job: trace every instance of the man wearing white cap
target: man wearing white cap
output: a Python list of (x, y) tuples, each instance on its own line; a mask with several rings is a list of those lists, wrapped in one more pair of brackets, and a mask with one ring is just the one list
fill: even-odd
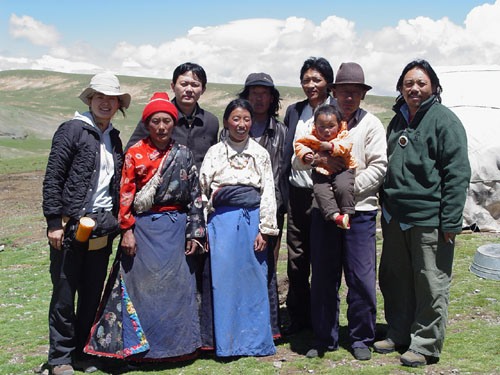
[[(53, 291), (49, 311), (49, 346), (48, 363), (54, 375), (70, 375), (74, 373), (73, 367), (89, 373), (98, 370), (84, 357), (83, 348), (87, 339), (98, 307), (106, 274), (113, 239), (119, 232), (117, 217), (119, 202), (119, 188), (123, 157), (122, 145), (118, 130), (114, 129), (110, 121), (118, 109), (123, 113), (132, 100), (129, 94), (121, 91), (117, 77), (109, 73), (101, 73), (94, 76), (88, 86), (79, 97), (89, 107), (89, 111), (82, 114), (76, 112), (73, 119), (60, 125), (54, 135), (43, 185), (43, 211), (48, 225), (47, 234), (50, 246), (50, 269)], [(82, 217), (91, 217), (97, 224), (89, 239), (76, 238), (78, 223)], [(77, 292), (78, 298), (76, 313), (74, 299)]]

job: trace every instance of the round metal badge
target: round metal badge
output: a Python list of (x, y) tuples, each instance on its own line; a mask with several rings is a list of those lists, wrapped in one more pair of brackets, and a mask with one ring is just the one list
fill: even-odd
[(407, 146), (408, 142), (408, 137), (404, 135), (401, 135), (399, 138), (398, 143), (402, 148), (403, 146), (403, 148)]

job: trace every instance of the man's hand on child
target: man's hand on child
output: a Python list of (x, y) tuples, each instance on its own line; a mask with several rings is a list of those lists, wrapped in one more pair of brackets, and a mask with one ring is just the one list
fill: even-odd
[(316, 154), (314, 164), (317, 165), (327, 165), (329, 170), (333, 172), (331, 173), (336, 173), (345, 168), (346, 168), (346, 164), (344, 159), (341, 157), (333, 157), (327, 152), (322, 151), (324, 152), (319, 152)]
[(330, 142), (322, 141), (320, 144), (319, 149), (320, 147), (320, 151), (331, 151), (332, 149), (332, 144)]

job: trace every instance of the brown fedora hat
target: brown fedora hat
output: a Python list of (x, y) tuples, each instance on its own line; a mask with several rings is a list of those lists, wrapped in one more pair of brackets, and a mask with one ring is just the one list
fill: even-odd
[(366, 84), (365, 85), (364, 74), (362, 67), (358, 64), (354, 62), (346, 62), (341, 64), (338, 70), (335, 81), (333, 85), (334, 89), (336, 85), (349, 84), (356, 84), (361, 86), (367, 90), (370, 90), (372, 87)]

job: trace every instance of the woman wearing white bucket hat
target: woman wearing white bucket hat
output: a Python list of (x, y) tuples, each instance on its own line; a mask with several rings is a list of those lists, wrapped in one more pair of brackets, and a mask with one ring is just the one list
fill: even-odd
[(119, 110), (124, 114), (123, 108), (128, 108), (131, 101), (131, 96), (127, 93), (120, 91), (120, 84), (118, 78), (114, 75), (107, 72), (103, 72), (95, 75), (91, 80), (89, 86), (81, 93), (79, 97), (83, 102), (91, 107), (92, 99), (96, 93), (106, 96), (118, 98), (119, 106)]
[[(55, 375), (70, 375), (74, 373), (73, 367), (90, 372), (97, 369), (86, 361), (82, 350), (88, 337), (99, 302), (105, 278), (113, 240), (119, 232), (117, 220), (120, 178), (123, 161), (122, 145), (118, 130), (114, 129), (110, 121), (119, 109), (124, 115), (124, 108), (128, 108), (131, 98), (129, 94), (121, 91), (117, 77), (109, 73), (99, 73), (92, 78), (90, 84), (78, 97), (89, 106), (89, 111), (82, 114), (75, 112), (73, 119), (60, 125), (54, 135), (43, 185), (43, 209), (47, 222), (47, 233), (50, 246), (50, 268), (53, 290), (49, 313), (49, 331), (50, 339), (48, 363)], [(91, 217), (96, 223), (89, 239), (76, 238), (79, 220), (83, 217)], [(74, 300), (77, 291), (78, 299), (76, 313)]]

